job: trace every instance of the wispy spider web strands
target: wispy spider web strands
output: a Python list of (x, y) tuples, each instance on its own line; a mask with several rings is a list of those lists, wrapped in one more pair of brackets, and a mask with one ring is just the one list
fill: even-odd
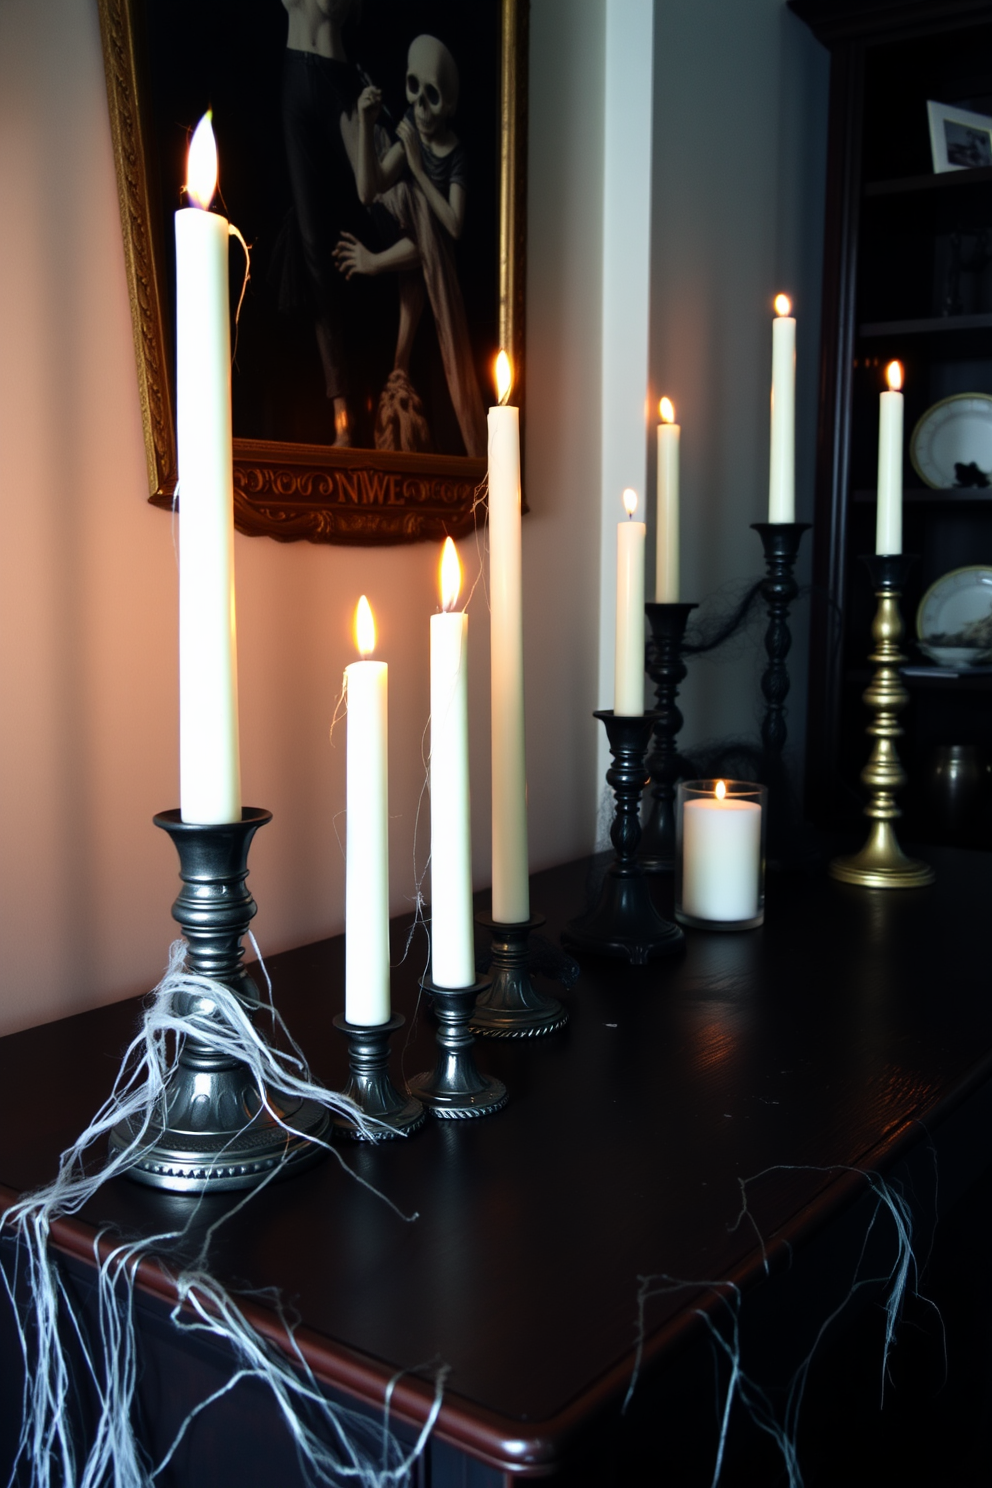
[[(740, 1181), (742, 1204), (728, 1232), (733, 1233), (746, 1221), (752, 1226), (759, 1245), (765, 1274), (770, 1274), (766, 1244), (748, 1205), (748, 1188), (773, 1173), (821, 1173), (827, 1176), (848, 1173), (862, 1177), (877, 1201), (864, 1232), (857, 1261), (846, 1294), (818, 1325), (812, 1344), (789, 1381), (784, 1406), (777, 1409), (769, 1394), (748, 1375), (742, 1365), (740, 1322), (743, 1293), (738, 1285), (728, 1280), (686, 1279), (660, 1273), (638, 1277), (635, 1359), (621, 1413), (626, 1413), (635, 1393), (643, 1363), (647, 1306), (653, 1299), (680, 1293), (703, 1294), (707, 1300), (693, 1309), (707, 1329), (718, 1354), (724, 1357), (729, 1371), (718, 1406), (719, 1433), (710, 1488), (717, 1488), (723, 1471), (731, 1416), (735, 1402), (739, 1402), (755, 1426), (771, 1438), (781, 1454), (788, 1488), (804, 1488), (797, 1450), (800, 1408), (815, 1353), (831, 1326), (861, 1290), (885, 1288), (886, 1327), (881, 1359), (881, 1387), (883, 1399), (889, 1360), (908, 1287), (919, 1298), (917, 1267), (914, 1254), (912, 1213), (907, 1199), (877, 1173), (845, 1165), (823, 1167), (776, 1165)], [(890, 1219), (895, 1232), (896, 1256), (885, 1274), (866, 1276), (861, 1274), (870, 1241), (880, 1218)]]
[[(200, 1201), (192, 1202), (183, 1226), (143, 1238), (111, 1244), (106, 1229), (96, 1236), (96, 1338), (92, 1337), (49, 1247), (53, 1221), (78, 1214), (107, 1181), (133, 1166), (146, 1139), (164, 1122), (168, 1081), (176, 1069), (181, 1041), (187, 1035), (246, 1065), (264, 1108), (291, 1135), (299, 1135), (271, 1104), (272, 1093), (308, 1099), (347, 1116), (374, 1142), (381, 1124), (366, 1118), (350, 1098), (316, 1084), (294, 1042), (292, 1054), (273, 1049), (261, 1038), (235, 994), (223, 984), (185, 970), (185, 942), (171, 946), (168, 969), (145, 1009), (142, 1027), (127, 1050), (111, 1094), (76, 1141), (62, 1153), (55, 1181), (12, 1205), (0, 1219), (0, 1236), (12, 1241), (10, 1262), (0, 1259), (0, 1273), (14, 1316), (24, 1375), (21, 1427), (9, 1483), (34, 1488), (150, 1488), (168, 1466), (193, 1420), (246, 1379), (259, 1381), (269, 1389), (295, 1448), (304, 1480), (319, 1486), (354, 1482), (364, 1488), (402, 1488), (424, 1447), (440, 1408), (446, 1369), (434, 1365), (434, 1401), (415, 1444), (406, 1450), (389, 1428), (389, 1411), (395, 1380), (389, 1385), (381, 1423), (325, 1398), (275, 1297), (267, 1295), (285, 1329), (284, 1352), (275, 1348), (246, 1319), (234, 1298), (206, 1269), (213, 1234), (257, 1195), (281, 1170), (274, 1166), (240, 1201), (206, 1229), (193, 1259), (170, 1267), (162, 1259), (190, 1237)], [(137, 1432), (136, 1390), (140, 1363), (134, 1316), (134, 1287), (139, 1264), (154, 1256), (172, 1281), (177, 1299), (171, 1315), (177, 1330), (210, 1335), (232, 1349), (237, 1364), (228, 1382), (189, 1412), (161, 1461), (153, 1464)], [(83, 1444), (78, 1428), (80, 1385), (73, 1368), (81, 1366), (95, 1403), (95, 1419)], [(129, 1122), (133, 1140), (93, 1168), (94, 1150), (122, 1120)], [(354, 1177), (406, 1221), (414, 1220), (351, 1169), (334, 1147), (321, 1142)], [(285, 1034), (269, 984), (268, 1012)]]

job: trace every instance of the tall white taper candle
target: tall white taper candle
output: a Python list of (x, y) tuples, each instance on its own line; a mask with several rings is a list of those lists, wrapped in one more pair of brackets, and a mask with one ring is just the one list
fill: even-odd
[(680, 475), (680, 426), (675, 421), (674, 407), (670, 399), (662, 397), (659, 404), (660, 422), (657, 427), (657, 509), (655, 602), (678, 602), (680, 583), (679, 545), (680, 541), (679, 479)]
[(904, 397), (901, 390), (903, 378), (902, 365), (894, 360), (886, 369), (888, 388), (880, 396), (876, 531), (876, 553), (881, 555), (902, 553), (903, 445)]
[(488, 410), (488, 447), (491, 637), (492, 837), (492, 915), (497, 924), (519, 924), (530, 918), (524, 720), (519, 409), (505, 405), (511, 382), (509, 359), (503, 351), (496, 362), (500, 405)]
[(638, 501), (637, 493), (628, 488), (622, 495), (629, 518), (617, 525), (617, 581), (614, 690), (614, 713), (626, 716), (641, 716), (644, 711), (645, 642), (644, 584), (646, 524), (632, 520)]
[(768, 519), (769, 523), (791, 523), (795, 521), (795, 389), (796, 321), (791, 315), (791, 303), (787, 295), (781, 294), (775, 297), (776, 318), (773, 322), (773, 350), (771, 406), (770, 475)]
[(345, 1016), (350, 1023), (369, 1026), (387, 1022), (390, 1017), (388, 831), (388, 671), (386, 663), (367, 659), (375, 647), (375, 628), (371, 608), (363, 594), (355, 613), (356, 640), (363, 659), (345, 668), (347, 707), (346, 947)]
[(187, 193), (193, 204), (175, 214), (177, 285), (177, 420), (179, 483), (180, 655), (180, 802), (183, 821), (206, 824), (241, 820), (241, 799), (235, 611), (228, 262), (229, 226), (227, 219), (208, 210), (217, 183), (216, 151), (208, 113), (195, 130), (189, 150)]
[(468, 987), (475, 981), (472, 883), (468, 731), (468, 615), (456, 609), (461, 581), (460, 564), (451, 538), (444, 543), (441, 571), (442, 612), (430, 619), (431, 730), (430, 735), (431, 847), (431, 945), (433, 981), (440, 987)]

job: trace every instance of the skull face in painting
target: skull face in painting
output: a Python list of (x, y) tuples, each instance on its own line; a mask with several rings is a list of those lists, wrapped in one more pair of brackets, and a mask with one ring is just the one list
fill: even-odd
[(459, 75), (457, 66), (448, 48), (438, 39), (429, 35), (421, 35), (414, 39), (409, 49), (406, 82), (406, 97), (413, 111), (415, 125), (420, 136), (427, 141), (434, 138), (443, 128), (457, 106), (459, 87)]

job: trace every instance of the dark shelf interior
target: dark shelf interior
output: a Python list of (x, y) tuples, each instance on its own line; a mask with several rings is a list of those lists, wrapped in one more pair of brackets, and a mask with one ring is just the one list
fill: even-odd
[(866, 198), (871, 198), (934, 192), (957, 191), (977, 186), (992, 184), (992, 166), (974, 169), (964, 169), (910, 176), (866, 182), (863, 193)]
[(890, 338), (921, 335), (954, 334), (963, 332), (992, 330), (992, 311), (969, 315), (935, 316), (912, 319), (863, 323), (859, 328), (859, 335), (864, 338)]
[[(904, 489), (903, 498), (904, 504), (926, 504), (940, 507), (958, 503), (966, 503), (970, 505), (985, 506), (992, 512), (992, 487), (986, 488), (973, 487), (940, 489), (915, 487)], [(853, 490), (852, 499), (854, 503), (875, 505), (878, 495), (874, 488)]]

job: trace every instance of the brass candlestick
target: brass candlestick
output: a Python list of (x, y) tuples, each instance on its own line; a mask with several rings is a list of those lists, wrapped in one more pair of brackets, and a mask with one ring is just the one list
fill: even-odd
[(868, 657), (877, 669), (862, 698), (874, 716), (865, 730), (876, 742), (860, 778), (872, 795), (863, 812), (873, 822), (866, 843), (858, 854), (833, 859), (828, 872), (839, 881), (874, 888), (909, 888), (926, 886), (934, 881), (934, 869), (923, 861), (909, 858), (902, 852), (892, 824), (902, 813), (895, 803), (895, 794), (908, 782), (894, 743), (904, 733), (896, 718), (909, 699), (898, 669), (905, 660), (898, 647), (904, 630), (899, 605), (903, 584), (914, 560), (910, 555), (878, 555), (865, 558), (878, 602), (872, 629), (874, 649)]

